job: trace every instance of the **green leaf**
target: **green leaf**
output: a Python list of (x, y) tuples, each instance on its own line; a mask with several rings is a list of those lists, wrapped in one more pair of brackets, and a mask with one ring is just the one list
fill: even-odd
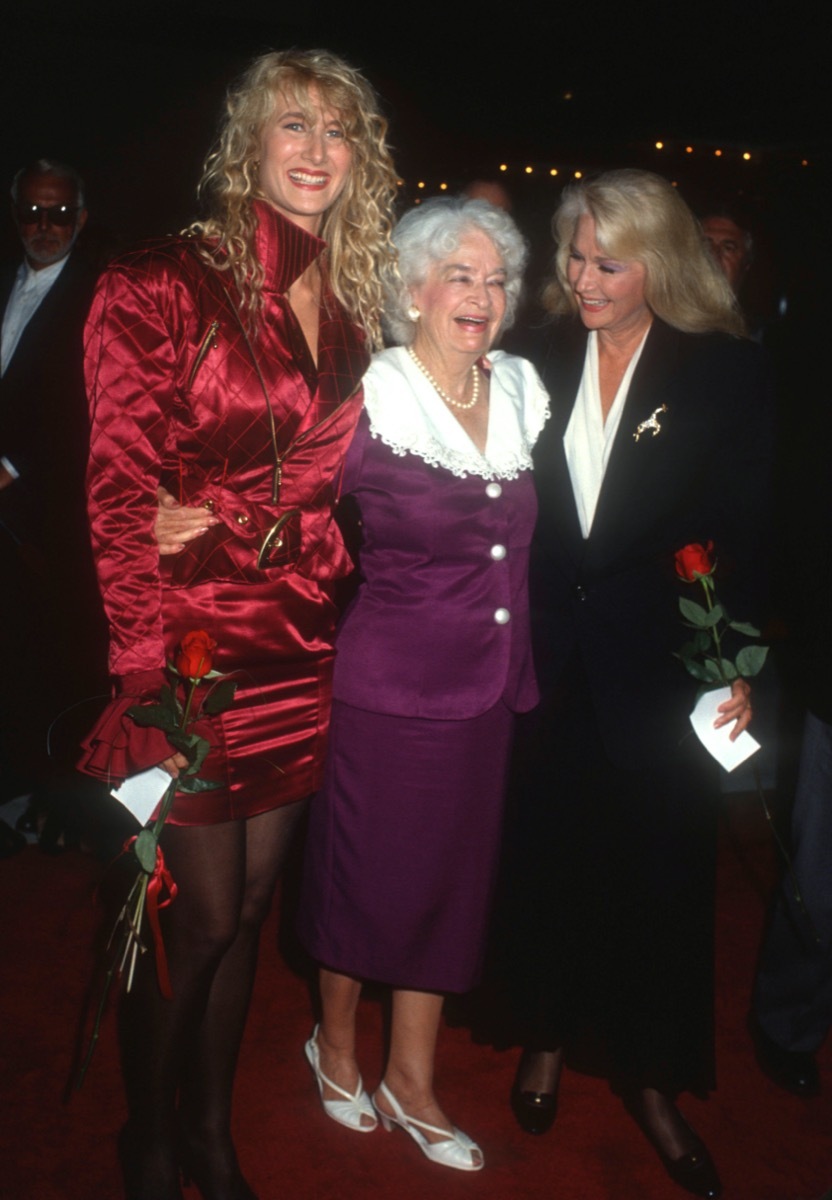
[(723, 658), (719, 660), (711, 659), (707, 660), (713, 663), (719, 679), (723, 681), (726, 680), (731, 681), (737, 677), (737, 671), (735, 665), (728, 659)]
[(731, 629), (750, 637), (760, 637), (760, 630), (750, 623), (738, 621), (732, 621), (728, 623)]
[(195, 748), (199, 740), (198, 735), (185, 732), (177, 727), (168, 734), (168, 740), (177, 749), (192, 761)]
[(693, 636), (693, 643), (696, 649), (696, 652), (702, 654), (711, 649), (712, 641), (711, 635), (704, 630), (700, 630)]
[(707, 614), (707, 621), (704, 623), (706, 628), (711, 628), (717, 625), (724, 617), (724, 611), (721, 604), (716, 604)]
[(167, 732), (176, 729), (176, 721), (172, 711), (160, 704), (151, 704), (147, 705), (135, 705), (128, 708), (127, 713), (140, 727), (156, 727)]
[(160, 690), (161, 703), (171, 711), (175, 716), (177, 721), (181, 719), (183, 712), (182, 706), (178, 700), (175, 691), (169, 684), (165, 683)]
[(704, 627), (709, 624), (708, 613), (704, 607), (696, 602), (683, 597), (679, 598), (679, 605), (682, 615), (693, 625), (697, 627)]
[(744, 677), (750, 677), (756, 675), (762, 668), (765, 662), (769, 648), (767, 646), (751, 645), (742, 648), (737, 655), (736, 662), (738, 673)]
[(202, 707), (204, 712), (212, 715), (220, 713), (229, 708), (233, 702), (237, 686), (236, 682), (229, 679), (225, 679), (213, 687), (204, 700)]
[(155, 869), (156, 864), (157, 838), (149, 828), (144, 828), (138, 835), (133, 845), (134, 853), (142, 869), (148, 874), (152, 874)]
[[(706, 673), (706, 677), (713, 682), (722, 682), (723, 678), (723, 674), (720, 668), (719, 662), (713, 658), (707, 658), (703, 664)], [(723, 661), (723, 667), (725, 665)]]
[(197, 774), (206, 758), (210, 750), (210, 743), (205, 739), (201, 737), (195, 737), (191, 753), (189, 754), (190, 764), (184, 774), (192, 776)]
[(195, 777), (181, 777), (177, 782), (177, 790), (182, 792), (193, 793), (204, 792), (219, 789), (225, 785), (221, 782), (205, 780)]
[(701, 663), (692, 660), (685, 663), (686, 669), (695, 679), (709, 683), (713, 682), (713, 674)]

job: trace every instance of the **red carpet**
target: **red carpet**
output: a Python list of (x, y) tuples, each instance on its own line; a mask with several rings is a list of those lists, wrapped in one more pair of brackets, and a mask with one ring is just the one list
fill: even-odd
[[(403, 1200), (475, 1197), (479, 1200), (677, 1200), (686, 1195), (667, 1180), (659, 1164), (603, 1081), (569, 1072), (564, 1075), (559, 1118), (551, 1134), (537, 1140), (517, 1130), (506, 1106), (515, 1057), (472, 1044), (464, 1030), (442, 1030), (437, 1085), (448, 1112), (484, 1149), (487, 1168), (477, 1175), (457, 1174), (428, 1162), (402, 1133), (355, 1136), (323, 1116), (301, 1048), (311, 1026), (307, 988), (278, 955), (276, 914), (265, 929), (257, 987), (240, 1069), (237, 1109), (237, 1137), (242, 1163), (261, 1200), (384, 1198)], [(98, 919), (91, 897), (102, 868), (92, 859), (72, 851), (52, 859), (31, 848), (0, 864), (0, 921), (3, 931), (0, 1196), (7, 1200), (120, 1200), (114, 1138), (124, 1119), (111, 1012), (84, 1091), (63, 1100), (76, 1026), (90, 972), (92, 936)], [(723, 827), (720, 850), (717, 1003), (719, 1089), (707, 1103), (685, 1099), (682, 1107), (706, 1141), (722, 1173), (726, 1200), (820, 1200), (832, 1186), (832, 1043), (820, 1055), (827, 1095), (807, 1102), (781, 1092), (759, 1075), (743, 1023), (767, 895), (774, 874), (767, 835), (750, 802), (730, 799), (731, 823)], [(381, 1011), (376, 1000), (365, 1001), (360, 1012), (361, 1057), (368, 1086), (375, 1084), (381, 1064)]]

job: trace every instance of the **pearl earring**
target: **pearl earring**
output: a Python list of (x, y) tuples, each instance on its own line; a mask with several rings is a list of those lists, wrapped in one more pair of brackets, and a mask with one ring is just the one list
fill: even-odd
[(420, 319), (421, 314), (419, 309), (415, 305), (411, 305), (407, 311), (407, 315), (410, 320), (415, 323)]

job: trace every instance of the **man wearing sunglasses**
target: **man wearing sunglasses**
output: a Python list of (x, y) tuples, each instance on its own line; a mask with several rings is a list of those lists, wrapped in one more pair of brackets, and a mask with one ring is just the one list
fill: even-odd
[(88, 422), (83, 380), (83, 327), (97, 273), (77, 240), (87, 220), (82, 181), (73, 168), (43, 158), (17, 172), (11, 185), (11, 216), (22, 247), (23, 261), (0, 272), (1, 353), (0, 358), (0, 595), (0, 660), (5, 665), (0, 682), (0, 798), (35, 792), (39, 814), (53, 804), (41, 798), (54, 790), (57, 747), (68, 740), (69, 723), (62, 717), (50, 731), (53, 720), (79, 700), (97, 692), (89, 671), (96, 658), (97, 591), (93, 582), (84, 505), (84, 473), (88, 451)]
[(43, 159), (17, 172), (11, 186), (12, 214), (24, 251), (24, 259), (14, 275), (0, 281), (0, 300), (3, 306), (0, 400), (0, 491), (8, 487), (25, 472), (29, 453), (26, 433), (33, 427), (32, 414), (12, 410), (31, 403), (24, 393), (30, 391), (44, 357), (54, 354), (54, 326), (67, 323), (67, 314), (56, 310), (70, 301), (65, 284), (50, 296), (68, 264), (69, 255), (87, 219), (82, 183), (75, 169)]

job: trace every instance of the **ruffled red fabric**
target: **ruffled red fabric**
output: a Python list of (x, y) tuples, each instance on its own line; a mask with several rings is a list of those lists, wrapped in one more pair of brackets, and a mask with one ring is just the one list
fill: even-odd
[(83, 772), (104, 780), (112, 786), (118, 786), (128, 777), (157, 765), (175, 752), (162, 730), (154, 727), (140, 727), (127, 715), (128, 709), (138, 703), (158, 700), (161, 685), (165, 682), (165, 673), (160, 670), (133, 673), (116, 682), (119, 693), (110, 703), (94, 728), (82, 744), (83, 754), (77, 766)]

